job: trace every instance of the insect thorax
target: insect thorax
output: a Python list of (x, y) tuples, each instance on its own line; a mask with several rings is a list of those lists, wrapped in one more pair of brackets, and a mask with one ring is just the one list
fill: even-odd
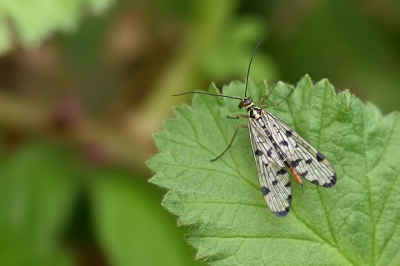
[(258, 120), (261, 117), (262, 109), (254, 105), (256, 104), (252, 103), (250, 105), (246, 107), (248, 115), (248, 117), (254, 119)]

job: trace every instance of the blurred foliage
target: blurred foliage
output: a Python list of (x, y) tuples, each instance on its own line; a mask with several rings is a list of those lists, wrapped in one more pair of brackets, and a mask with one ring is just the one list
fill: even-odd
[(84, 11), (89, 10), (95, 13), (101, 13), (115, 0), (86, 0), (54, 1), (50, 0), (28, 1), (23, 2), (11, 0), (3, 0), (0, 3), (0, 53), (8, 49), (12, 42), (12, 34), (7, 26), (7, 20), (12, 24), (15, 32), (21, 40), (24, 46), (30, 47), (38, 45), (42, 40), (50, 35), (52, 31), (59, 30), (70, 32), (77, 28)]
[(162, 191), (143, 181), (151, 175), (144, 162), (157, 151), (150, 136), (161, 129), (162, 121), (172, 116), (172, 107), (190, 98), (169, 97), (171, 94), (207, 88), (212, 80), (219, 86), (233, 79), (244, 80), (249, 59), (258, 40), (266, 36), (254, 59), (251, 75), (255, 82), (265, 78), (270, 83), (280, 80), (295, 84), (306, 72), (315, 79), (328, 78), (340, 91), (348, 87), (362, 99), (373, 101), (385, 113), (398, 109), (400, 60), (400, 5), (395, 1), (301, 1), (287, 0), (279, 1), (199, 0), (189, 1), (133, 0), (17, 1), (8, 0), (0, 2), (0, 154), (1, 162), (0, 229), (3, 236), (0, 241), (2, 264), (70, 265), (143, 264), (194, 265), (195, 250), (183, 242), (183, 235), (187, 229), (176, 229), (173, 217), (163, 211), (160, 204)]
[[(147, 184), (142, 177), (133, 177), (131, 173), (115, 169), (94, 169), (79, 162), (71, 151), (67, 153), (39, 142), (31, 141), (1, 163), (0, 188), (0, 233), (2, 237), (0, 243), (0, 265), (71, 265), (73, 260), (69, 255), (76, 253), (76, 247), (84, 247), (85, 243), (97, 241), (100, 249), (107, 255), (107, 260), (113, 265), (192, 265), (194, 254), (185, 243), (182, 237), (184, 230), (176, 230), (173, 217), (160, 209), (161, 191)], [(68, 223), (74, 219), (73, 215), (83, 215), (78, 212), (74, 214), (73, 210), (82, 195), (89, 198), (89, 213), (83, 214), (89, 221), (92, 233), (75, 233), (75, 239), (63, 234), (68, 228)], [(89, 263), (96, 259), (85, 255), (82, 262)], [(66, 238), (66, 244), (59, 243), (62, 238)], [(69, 228), (77, 232), (77, 228)]]
[(50, 152), (39, 145), (27, 145), (24, 149), (3, 161), (0, 167), (0, 210), (0, 232), (2, 236), (0, 244), (0, 260), (2, 265), (69, 265), (70, 260), (60, 248), (58, 242), (62, 228), (70, 214), (76, 187), (73, 181), (67, 158), (59, 152)]
[(363, 99), (374, 102), (386, 113), (399, 109), (398, 101), (400, 94), (398, 87), (400, 83), (400, 17), (400, 5), (394, 1), (348, 1), (344, 0), (334, 1), (317, 1), (299, 2), (291, 6), (292, 1), (283, 1), (276, 5), (275, 13), (269, 17), (269, 23), (274, 30), (267, 45), (274, 59), (279, 62), (280, 69), (284, 69), (283, 79), (294, 84), (306, 72), (315, 79), (328, 78), (338, 90), (350, 89)]

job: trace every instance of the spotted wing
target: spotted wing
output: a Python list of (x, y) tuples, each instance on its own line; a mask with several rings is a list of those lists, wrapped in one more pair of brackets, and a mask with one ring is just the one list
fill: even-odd
[(335, 185), (337, 179), (335, 170), (329, 161), (316, 149), (300, 136), (292, 129), (281, 120), (264, 109), (262, 110), (267, 114), (262, 116), (265, 124), (267, 125), (274, 139), (288, 159), (288, 164), (293, 168), (304, 178), (313, 184), (325, 187), (331, 187)]
[(280, 217), (286, 216), (290, 209), (292, 196), (290, 179), (286, 168), (283, 162), (279, 157), (271, 142), (264, 131), (259, 129), (260, 128), (255, 119), (249, 119), (249, 130), (251, 143), (255, 160), (262, 192), (265, 200), (270, 210), (276, 215)]

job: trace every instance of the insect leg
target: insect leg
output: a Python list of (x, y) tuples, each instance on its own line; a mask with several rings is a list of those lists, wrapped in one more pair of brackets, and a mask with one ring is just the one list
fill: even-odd
[(294, 92), (294, 88), (291, 89), (291, 90), (280, 102), (272, 104), (265, 105), (261, 105), (263, 101), (269, 97), (271, 92), (273, 91), (271, 90), (268, 94), (268, 95), (261, 98), (259, 104), (259, 105), (261, 108), (273, 106), (278, 106), (290, 97), (290, 95)]
[(239, 129), (243, 128), (247, 128), (249, 126), (245, 125), (239, 125), (236, 129), (231, 141), (230, 142), (227, 148), (217, 157), (211, 160), (212, 161), (214, 161), (220, 158), (231, 146), (234, 140)]
[[(261, 98), (259, 102), (259, 105), (257, 106), (261, 106), (262, 102), (266, 99), (268, 99), (272, 92), (275, 87), (276, 86), (271, 86), (270, 90), (269, 88), (267, 94), (267, 95)], [(268, 88), (268, 85), (267, 85), (265, 80), (263, 80), (263, 83), (266, 88)]]
[(241, 114), (237, 114), (236, 117), (228, 116), (227, 117), (227, 118), (232, 119), (247, 118), (249, 117), (246, 115)]

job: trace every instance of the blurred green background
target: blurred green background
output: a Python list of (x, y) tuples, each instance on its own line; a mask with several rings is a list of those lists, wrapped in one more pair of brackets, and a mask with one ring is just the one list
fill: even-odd
[(251, 72), (252, 79), (257, 82), (264, 78), (270, 83), (280, 80), (294, 85), (307, 73), (316, 81), (327, 77), (339, 92), (347, 88), (363, 100), (374, 102), (385, 114), (399, 109), (400, 91), (400, 1), (297, 0), (265, 1), (209, 0), (131, 1), (93, 0), (58, 1), (46, 0), (26, 2), (7, 0), (0, 2), (0, 265), (204, 265), (194, 260), (196, 252), (184, 241), (184, 235), (190, 228), (176, 228), (174, 217), (163, 209), (160, 203), (164, 191), (147, 182), (151, 174), (144, 162), (157, 151), (150, 135), (162, 129), (162, 121), (171, 117), (173, 107), (184, 101), (189, 101), (191, 97), (170, 97), (171, 94), (208, 88), (212, 81), (220, 87), (234, 79), (244, 80), (249, 60), (255, 46), (262, 36), (266, 36), (255, 57)]

